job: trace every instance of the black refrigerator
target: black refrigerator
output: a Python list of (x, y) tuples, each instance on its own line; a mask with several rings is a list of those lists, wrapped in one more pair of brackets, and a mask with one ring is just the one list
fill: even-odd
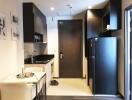
[(90, 88), (91, 89), (93, 94), (104, 95), (108, 94), (109, 95), (113, 95), (117, 94), (117, 38), (115, 37), (101, 37), (97, 38), (92, 38), (87, 41), (88, 43), (88, 58), (87, 56), (88, 64), (88, 81)]

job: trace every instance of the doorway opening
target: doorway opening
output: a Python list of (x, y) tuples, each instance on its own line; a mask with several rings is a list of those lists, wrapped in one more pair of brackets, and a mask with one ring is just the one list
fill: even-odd
[[(62, 42), (60, 42), (60, 38), (59, 38), (59, 43), (62, 43), (61, 45), (62, 45), (62, 47), (64, 47), (63, 49), (61, 48), (61, 50), (60, 50), (60, 45), (59, 45), (59, 60), (60, 60), (60, 65), (62, 65), (62, 66), (60, 66), (60, 68), (59, 69), (60, 72), (59, 72), (59, 75), (60, 77), (56, 79), (54, 79), (58, 81), (59, 84), (57, 86), (51, 86), (48, 88), (48, 90), (47, 90), (47, 95), (49, 97), (57, 98), (57, 97), (60, 97), (61, 98), (62, 95), (63, 97), (69, 97), (69, 96), (75, 97), (76, 96), (86, 97), (87, 98), (92, 96), (92, 97), (95, 96), (95, 97), (100, 98), (95, 95), (92, 94), (92, 92), (89, 86), (87, 85), (87, 80), (82, 78), (82, 57), (83, 55), (82, 55), (82, 47), (84, 47), (81, 45), (82, 44), (82, 40), (80, 40), (78, 41), (78, 40), (74, 40), (75, 37), (78, 37), (79, 39), (81, 38), (82, 39), (82, 36), (83, 36), (83, 32), (82, 32), (82, 29), (81, 29), (81, 31), (79, 30), (79, 31), (81, 34), (79, 34), (78, 33), (76, 34), (76, 32), (78, 32), (78, 30), (79, 28), (82, 28), (82, 21), (79, 20), (60, 20), (58, 21), (58, 27), (59, 27), (60, 24), (61, 30), (59, 30), (59, 28), (58, 28), (58, 32), (62, 33), (60, 34), (62, 38), (61, 40)], [(107, 95), (107, 97), (106, 97), (107, 99), (105, 99), (105, 97), (101, 97), (101, 99), (98, 100), (122, 100), (122, 99), (120, 99), (118, 97), (115, 96), (113, 97), (113, 95), (111, 96), (111, 95)], [(65, 58), (67, 58), (67, 55), (68, 55), (68, 60), (71, 60), (69, 62), (68, 61), (65, 61)], [(73, 60), (77, 61), (77, 63), (75, 63), (75, 65), (73, 64), (73, 62), (72, 62)], [(63, 51), (66, 46), (66, 49), (65, 50), (68, 50), (68, 52), (65, 53), (65, 51)], [(77, 47), (73, 49), (73, 47), (77, 45), (77, 46), (81, 46), (79, 48)], [(75, 29), (74, 28), (73, 29), (71, 27), (75, 27)], [(75, 60), (74, 58), (77, 58), (77, 60)], [(73, 56), (74, 55), (74, 53), (77, 55)], [(70, 55), (68, 53), (72, 53)], [(74, 40), (73, 42), (70, 41)], [(75, 50), (75, 52), (73, 51), (72, 50)], [(74, 21), (77, 23), (74, 23)], [(66, 25), (65, 25), (65, 22), (66, 22)], [(77, 41), (74, 43), (74, 41)], [(73, 21), (73, 23), (71, 23)], [(71, 24), (69, 25), (69, 23)], [(72, 25), (74, 23), (74, 25)], [(79, 24), (80, 22), (81, 24)], [(79, 24), (78, 26), (77, 24)], [(71, 33), (69, 31), (71, 31)], [(76, 51), (77, 53), (75, 53)], [(68, 30), (68, 33), (67, 33)], [(73, 32), (73, 35), (72, 32)], [(80, 65), (80, 66), (77, 66)], [(65, 28), (66, 27), (66, 29)]]
[(92, 96), (92, 93), (90, 89), (87, 84), (86, 78), (83, 78), (83, 42), (83, 21), (80, 19), (75, 19), (69, 20), (69, 19), (67, 20), (58, 20), (58, 31), (59, 43), (58, 41), (59, 47), (59, 77), (60, 78), (54, 79), (58, 81), (58, 86), (50, 86), (48, 89), (47, 94), (50, 95), (70, 96)]

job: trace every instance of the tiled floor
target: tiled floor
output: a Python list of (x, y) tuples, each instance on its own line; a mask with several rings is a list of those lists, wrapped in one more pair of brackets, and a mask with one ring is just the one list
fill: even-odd
[(105, 96), (106, 97), (93, 96), (90, 89), (87, 85), (85, 80), (83, 79), (66, 79), (60, 78), (62, 79), (56, 79), (59, 83), (59, 85), (57, 86), (50, 86), (47, 90), (47, 100), (124, 100), (122, 99), (117, 97), (113, 97)]
[(50, 96), (92, 96), (91, 90), (90, 89), (87, 85), (84, 79), (78, 79), (74, 78), (76, 79), (70, 79), (72, 78), (68, 79), (60, 78), (62, 79), (58, 79), (56, 80), (60, 83), (59, 84), (58, 86), (50, 86), (47, 90), (47, 95)]

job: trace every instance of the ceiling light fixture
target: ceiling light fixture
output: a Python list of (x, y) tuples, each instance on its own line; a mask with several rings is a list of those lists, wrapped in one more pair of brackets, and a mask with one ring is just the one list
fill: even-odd
[(54, 7), (50, 7), (50, 10), (53, 11), (56, 9)]
[(88, 9), (92, 9), (92, 6), (88, 6)]
[(72, 4), (68, 4), (66, 5), (70, 10), (70, 17), (72, 15), (71, 12), (72, 8)]

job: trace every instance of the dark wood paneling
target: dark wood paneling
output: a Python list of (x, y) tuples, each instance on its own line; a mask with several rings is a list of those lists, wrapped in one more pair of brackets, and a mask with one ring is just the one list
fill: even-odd
[(110, 0), (108, 4), (104, 7), (104, 12), (105, 10), (103, 17), (103, 29), (104, 31), (103, 32), (109, 31), (107, 29), (106, 31), (107, 25), (110, 25), (110, 29), (111, 31), (115, 31), (121, 29), (121, 0)]
[(86, 13), (85, 18), (85, 57), (88, 57), (88, 40), (89, 38), (98, 37), (103, 31), (103, 22), (102, 18), (104, 11), (103, 9), (90, 9), (92, 10), (88, 10)]
[(83, 37), (82, 32), (82, 20), (59, 20), (58, 22), (59, 38), (59, 53), (62, 53), (63, 54), (63, 58), (59, 60), (59, 73), (60, 77), (67, 78), (78, 78), (82, 77), (82, 35)]
[(88, 38), (86, 39), (99, 36), (99, 34), (107, 31), (106, 29), (108, 24), (109, 26), (110, 24), (110, 30), (112, 31), (117, 30), (121, 28), (121, 0), (110, 0), (106, 6), (102, 9), (93, 9), (87, 10), (87, 14), (85, 16), (85, 30), (86, 36), (84, 37)]
[(23, 7), (23, 24), (24, 38), (24, 42), (29, 42), (34, 41), (34, 36), (33, 38), (34, 30), (34, 21), (33, 8), (31, 4), (25, 4), (24, 2)]
[(87, 15), (86, 20), (87, 24), (86, 31), (87, 29), (86, 33), (86, 37), (87, 39), (95, 37), (98, 37), (99, 35), (102, 31), (102, 23), (103, 25), (102, 21), (103, 23), (102, 17), (103, 13), (103, 9), (92, 9), (87, 11)]
[(121, 1), (123, 0), (110, 0), (110, 8), (109, 6), (110, 10), (110, 29), (113, 30), (117, 30), (121, 28)]
[(46, 39), (47, 35), (47, 31), (46, 16), (32, 3), (23, 3), (23, 21), (24, 37), (24, 42), (35, 42), (35, 36), (33, 35), (40, 34), (39, 36), (43, 35), (42, 36), (39, 42), (43, 42), (43, 36), (44, 38), (44, 42), (47, 42), (47, 37)]
[(47, 35), (47, 29), (46, 16), (38, 9), (36, 9), (38, 8), (34, 6), (33, 12), (34, 14), (34, 31), (38, 33), (43, 34), (44, 40), (44, 42), (47, 42), (47, 37), (46, 39)]

